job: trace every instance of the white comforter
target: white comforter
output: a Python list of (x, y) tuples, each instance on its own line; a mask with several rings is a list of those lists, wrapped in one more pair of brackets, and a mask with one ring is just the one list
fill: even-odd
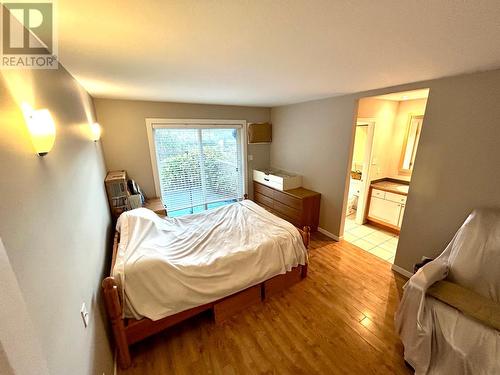
[(120, 282), (125, 304), (125, 316), (138, 319), (145, 317), (155, 320), (204, 304), (214, 301), (259, 283), (276, 275), (285, 273), (300, 264), (304, 265), (307, 261), (307, 252), (299, 232), (293, 225), (271, 214), (251, 201), (246, 200), (209, 211), (177, 218), (162, 219), (148, 209), (142, 208), (126, 212), (119, 217), (117, 228), (121, 235), (113, 276)]

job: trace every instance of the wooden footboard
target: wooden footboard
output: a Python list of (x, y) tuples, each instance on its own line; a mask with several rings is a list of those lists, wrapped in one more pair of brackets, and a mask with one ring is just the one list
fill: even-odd
[(268, 280), (263, 283), (263, 298), (267, 299), (268, 298), (288, 288), (301, 280), (306, 276), (303, 275), (308, 273), (302, 269), (308, 266), (299, 266), (292, 269), (291, 271), (284, 274), (278, 275)]
[[(102, 285), (106, 309), (112, 329), (118, 356), (118, 363), (121, 368), (128, 368), (131, 364), (131, 358), (129, 349), (130, 345), (202, 312), (208, 310), (213, 310), (216, 323), (223, 321), (233, 314), (246, 308), (251, 304), (256, 303), (294, 284), (307, 276), (307, 264), (295, 268), (283, 275), (279, 275), (242, 291), (214, 302), (196, 307), (156, 321), (145, 318), (139, 320), (123, 318), (123, 307), (118, 284), (111, 274), (115, 264), (120, 234), (116, 232), (114, 237), (112, 261), (110, 275), (103, 280)], [(310, 227), (304, 227), (300, 232), (304, 245), (308, 248), (310, 240)]]

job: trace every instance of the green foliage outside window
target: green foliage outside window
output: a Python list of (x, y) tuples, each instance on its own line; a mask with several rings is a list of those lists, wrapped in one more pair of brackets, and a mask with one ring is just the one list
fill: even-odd
[[(177, 189), (181, 186), (190, 186), (201, 189), (201, 174), (200, 151), (186, 152), (170, 156), (160, 162), (160, 177), (162, 189), (167, 192)], [(238, 170), (233, 160), (226, 160), (228, 155), (215, 147), (204, 147), (203, 164), (206, 177), (207, 189), (213, 193), (226, 194), (230, 192), (234, 192), (237, 188)]]

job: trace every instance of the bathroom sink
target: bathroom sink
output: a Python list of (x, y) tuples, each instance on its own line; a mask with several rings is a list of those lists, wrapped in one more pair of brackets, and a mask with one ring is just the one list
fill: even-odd
[(391, 190), (396, 193), (408, 194), (409, 186), (404, 184), (396, 183), (398, 182), (386, 181), (381, 181), (376, 183), (372, 186), (377, 187), (383, 188)]
[(407, 185), (394, 185), (395, 190), (402, 192), (407, 194), (409, 189), (409, 186)]

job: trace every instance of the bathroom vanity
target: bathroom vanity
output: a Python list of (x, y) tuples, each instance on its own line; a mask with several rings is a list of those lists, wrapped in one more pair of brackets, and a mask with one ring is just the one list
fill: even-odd
[(409, 186), (408, 182), (389, 178), (373, 181), (370, 186), (369, 195), (369, 204), (367, 210), (367, 221), (382, 228), (395, 233), (399, 233), (404, 214)]

